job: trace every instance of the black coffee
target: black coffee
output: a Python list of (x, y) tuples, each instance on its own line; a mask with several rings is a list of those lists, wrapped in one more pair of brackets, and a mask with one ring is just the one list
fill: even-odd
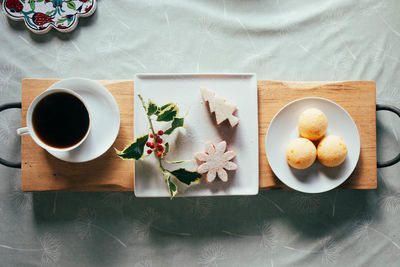
[(87, 110), (83, 103), (76, 97), (67, 93), (60, 92), (49, 95), (40, 100), (33, 111), (32, 120), (33, 127), (36, 134), (42, 142), (52, 147), (59, 148), (68, 148), (80, 142), (86, 134), (89, 128), (89, 115)]

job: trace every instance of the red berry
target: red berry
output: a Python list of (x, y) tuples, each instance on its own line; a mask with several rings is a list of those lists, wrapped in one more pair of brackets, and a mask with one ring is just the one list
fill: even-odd
[(147, 142), (146, 145), (147, 147), (151, 147), (152, 142), (151, 144), (151, 142)]
[(157, 152), (157, 157), (161, 157), (162, 156), (162, 152)]
[(152, 150), (150, 148), (148, 151), (147, 149), (147, 154), (151, 154), (152, 152)]
[(157, 134), (160, 136), (161, 136), (165, 133), (161, 130), (159, 130)]
[(157, 144), (158, 143), (162, 143), (163, 142), (162, 138), (158, 137), (156, 139)]
[(150, 148), (154, 149), (155, 147), (154, 143), (151, 143), (151, 144)]
[(151, 137), (149, 138), (153, 138), (153, 134), (151, 132), (149, 136)]
[(163, 145), (159, 144), (157, 144), (157, 150), (162, 151), (164, 151), (164, 149)]

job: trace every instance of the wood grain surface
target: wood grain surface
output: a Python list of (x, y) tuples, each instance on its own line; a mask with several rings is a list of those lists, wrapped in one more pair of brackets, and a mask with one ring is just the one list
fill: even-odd
[[(362, 81), (346, 82), (293, 82), (271, 81), (258, 81), (259, 117), (259, 135), (260, 189), (281, 188), (288, 189), (274, 175), (267, 161), (265, 153), (265, 136), (269, 123), (278, 110), (288, 103), (301, 97), (314, 96), (327, 98), (337, 103), (347, 110), (356, 122), (361, 138), (361, 148), (360, 159), (356, 168), (351, 177), (339, 188), (364, 189), (375, 189), (377, 184), (376, 153), (376, 93), (375, 82)], [(34, 143), (30, 136), (23, 136), (21, 140), (21, 156), (22, 166), (21, 175), (23, 191), (132, 191), (134, 187), (134, 166), (133, 161), (123, 161), (116, 157), (112, 148), (98, 159), (85, 163), (73, 164), (58, 160)], [(133, 81), (100, 81), (113, 95), (118, 103), (121, 114), (121, 123), (119, 135), (113, 146), (120, 149), (133, 140)], [(22, 83), (22, 126), (27, 125), (25, 116), (29, 105), (36, 96), (59, 80), (39, 79), (24, 79)]]
[[(54, 157), (37, 145), (29, 135), (22, 136), (21, 143), (21, 186), (23, 191), (132, 191), (134, 184), (133, 179), (134, 167), (133, 161), (124, 161), (116, 157), (113, 147), (121, 149), (133, 140), (133, 81), (122, 81), (115, 80), (111, 81), (97, 81), (108, 89), (117, 101), (120, 111), (121, 121), (119, 134), (113, 146), (102, 156), (94, 160), (84, 163), (72, 163), (64, 162)], [(22, 118), (21, 122), (22, 126), (26, 126), (26, 113), (30, 104), (35, 97), (58, 80), (33, 79), (24, 79), (22, 82)]]
[(356, 124), (360, 134), (361, 148), (359, 161), (355, 170), (345, 183), (340, 186), (340, 188), (356, 189), (375, 189), (377, 185), (376, 141), (376, 86), (374, 81), (328, 82), (293, 82), (271, 81), (258, 81), (259, 135), (259, 161), (260, 189), (277, 188), (287, 188), (276, 177), (273, 173), (267, 161), (265, 150), (265, 136), (270, 122), (274, 116), (283, 106), (296, 99), (304, 97), (321, 97), (329, 99), (335, 102), (344, 108), (352, 117)]

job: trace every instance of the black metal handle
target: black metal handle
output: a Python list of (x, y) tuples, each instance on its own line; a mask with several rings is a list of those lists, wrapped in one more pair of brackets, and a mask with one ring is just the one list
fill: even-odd
[[(400, 109), (396, 107), (391, 105), (382, 104), (378, 104), (376, 105), (376, 109), (377, 111), (381, 110), (385, 110), (390, 111), (396, 114), (400, 117)], [(400, 160), (400, 151), (399, 154), (394, 158), (390, 160), (383, 162), (377, 162), (377, 167), (380, 168), (391, 166), (399, 162)]]
[[(10, 109), (13, 108), (21, 108), (21, 102), (17, 102), (13, 103), (9, 103), (2, 105), (0, 105), (0, 112), (4, 110)], [(16, 163), (8, 161), (0, 157), (0, 164), (10, 167), (15, 168), (21, 168), (21, 162), (18, 162)]]

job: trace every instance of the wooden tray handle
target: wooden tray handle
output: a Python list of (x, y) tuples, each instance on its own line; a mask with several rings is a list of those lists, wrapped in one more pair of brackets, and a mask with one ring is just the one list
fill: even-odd
[[(390, 111), (396, 114), (400, 117), (400, 109), (396, 107), (391, 105), (381, 104), (376, 104), (376, 109), (377, 111), (381, 110), (385, 110)], [(400, 151), (397, 156), (394, 158), (390, 160), (382, 162), (377, 162), (377, 167), (380, 168), (391, 166), (399, 162), (400, 160)]]
[[(10, 109), (13, 108), (21, 108), (21, 102), (17, 102), (13, 103), (8, 103), (1, 105), (0, 106), (0, 112), (4, 110)], [(18, 162), (16, 163), (8, 161), (0, 157), (0, 164), (10, 167), (15, 168), (21, 168), (21, 162)]]

